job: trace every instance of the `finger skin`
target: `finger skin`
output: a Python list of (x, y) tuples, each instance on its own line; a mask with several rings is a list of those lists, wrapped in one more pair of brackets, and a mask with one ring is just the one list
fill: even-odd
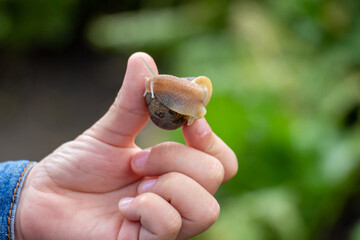
[(117, 240), (138, 240), (138, 238), (141, 226), (140, 222), (134, 221), (130, 221), (126, 219), (124, 219), (123, 223), (122, 223), (120, 231), (118, 235)]
[[(132, 170), (137, 174), (143, 176), (157, 176), (172, 172), (178, 172), (186, 175), (196, 181), (208, 191), (213, 194), (216, 192), (223, 180), (224, 176), (224, 169), (221, 163), (214, 157), (210, 155), (185, 145), (173, 142), (166, 142), (157, 145), (151, 148), (151, 151), (147, 150), (139, 153), (132, 159), (131, 164)], [(147, 159), (144, 163), (142, 157), (146, 157), (146, 153), (148, 154)]]
[(209, 228), (217, 219), (220, 212), (220, 207), (215, 198), (200, 185), (197, 182), (183, 174), (174, 172), (160, 176), (156, 179), (146, 179), (139, 185), (138, 190), (140, 194), (144, 192), (151, 192), (160, 196), (170, 203), (178, 211), (182, 217), (182, 228), (177, 239), (187, 239), (197, 235)]
[(157, 68), (152, 58), (145, 53), (138, 52), (134, 54), (129, 58), (126, 72), (122, 86), (114, 102), (106, 114), (88, 130), (84, 134), (92, 136), (99, 140), (108, 144), (123, 147), (134, 147), (134, 139), (137, 134), (145, 125), (149, 117), (148, 118), (147, 108), (143, 94), (145, 90), (145, 76), (151, 76), (151, 74), (141, 59), (142, 58), (152, 69), (157, 74)]
[[(139, 236), (139, 240), (163, 240), (161, 239), (167, 240), (176, 239), (176, 238), (181, 227), (181, 217), (174, 207), (162, 198), (154, 193), (143, 193), (134, 198), (131, 202), (124, 206), (120, 200), (119, 207), (120, 211), (127, 220), (134, 221), (140, 221), (141, 225)], [(119, 230), (122, 231), (127, 231), (125, 230)]]
[(219, 160), (222, 164), (225, 170), (224, 183), (236, 175), (238, 169), (238, 165), (237, 158), (234, 152), (213, 132), (208, 124), (204, 118), (195, 121), (191, 126), (183, 126), (183, 134), (186, 142), (189, 146), (199, 150), (213, 156)]

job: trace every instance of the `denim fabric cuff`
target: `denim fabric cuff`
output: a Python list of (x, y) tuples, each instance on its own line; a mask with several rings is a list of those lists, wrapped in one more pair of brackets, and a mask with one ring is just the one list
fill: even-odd
[(19, 198), (21, 190), (27, 175), (30, 170), (36, 163), (25, 160), (21, 160), (19, 161), (11, 161), (0, 163), (0, 240), (10, 240), (15, 239), (15, 216)]

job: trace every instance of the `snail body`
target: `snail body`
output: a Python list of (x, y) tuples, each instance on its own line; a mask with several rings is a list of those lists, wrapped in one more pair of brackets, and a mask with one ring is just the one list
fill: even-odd
[(157, 126), (164, 129), (175, 129), (186, 123), (190, 125), (197, 119), (204, 117), (206, 110), (205, 108), (211, 98), (212, 92), (212, 85), (210, 79), (204, 76), (197, 77), (181, 78), (171, 75), (155, 74), (145, 61), (143, 61), (152, 74), (152, 77), (146, 77), (145, 86), (145, 91), (144, 95), (147, 103), (150, 117)]

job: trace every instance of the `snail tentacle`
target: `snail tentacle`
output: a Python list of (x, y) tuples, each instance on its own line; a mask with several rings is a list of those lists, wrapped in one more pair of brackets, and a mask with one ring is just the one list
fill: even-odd
[(147, 68), (151, 73), (153, 76), (154, 77), (158, 75), (156, 74), (155, 74), (153, 70), (151, 68), (145, 61), (141, 56), (142, 63), (143, 62)]
[(152, 80), (150, 84), (151, 93), (151, 97), (154, 98), (154, 93), (153, 89), (154, 83)]

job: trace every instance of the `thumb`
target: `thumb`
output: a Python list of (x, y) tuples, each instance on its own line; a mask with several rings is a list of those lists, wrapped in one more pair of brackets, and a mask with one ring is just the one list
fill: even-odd
[(129, 58), (126, 72), (122, 86), (114, 102), (106, 114), (89, 129), (83, 134), (91, 136), (107, 144), (108, 144), (120, 147), (134, 147), (134, 140), (139, 131), (144, 127), (149, 117), (148, 116), (147, 107), (143, 95), (145, 88), (145, 76), (151, 76), (150, 72), (142, 61), (141, 58), (150, 66), (155, 73), (158, 72), (154, 61), (148, 54), (139, 52), (134, 54)]

